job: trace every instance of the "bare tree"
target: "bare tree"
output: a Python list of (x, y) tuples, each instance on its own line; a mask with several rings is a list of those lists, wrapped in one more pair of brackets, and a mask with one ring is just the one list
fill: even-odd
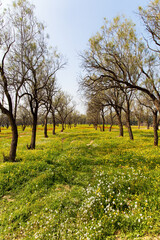
[(48, 114), (50, 113), (53, 106), (52, 104), (53, 102), (53, 98), (55, 95), (57, 90), (56, 88), (56, 84), (55, 77), (51, 77), (53, 78), (50, 78), (48, 82), (44, 87), (43, 92), (44, 92), (44, 96), (42, 100), (42, 105), (44, 108), (44, 135), (47, 139), (48, 136), (47, 131), (48, 118)]
[(160, 1), (158, 0), (152, 0), (148, 5), (146, 9), (144, 9), (141, 7), (139, 7), (139, 14), (144, 24), (147, 31), (150, 35), (155, 45), (151, 47), (147, 40), (146, 39), (148, 47), (152, 50), (159, 53), (160, 51), (159, 46), (160, 48), (160, 23), (159, 19), (160, 7)]
[(75, 107), (75, 105), (72, 101), (72, 99), (70, 95), (66, 94), (63, 91), (59, 92), (59, 93), (55, 99), (55, 103), (57, 100), (56, 110), (58, 115), (57, 116), (58, 120), (61, 122), (62, 126), (61, 132), (65, 131), (64, 130), (64, 126), (66, 122), (68, 116), (74, 111)]
[[(1, 44), (3, 52), (0, 69), (1, 78), (0, 85), (0, 92), (1, 96), (0, 103), (0, 108), (2, 112), (8, 116), (11, 125), (12, 131), (12, 139), (10, 152), (9, 157), (9, 161), (15, 161), (18, 138), (18, 134), (16, 122), (16, 116), (19, 98), (20, 93), (28, 75), (29, 70), (24, 64), (24, 50), (29, 44), (30, 40), (34, 38), (33, 23), (34, 25), (33, 8), (27, 1), (17, 1), (13, 3), (13, 8), (11, 8), (6, 11), (5, 18), (6, 22), (4, 21), (1, 22), (2, 31), (1, 32)], [(14, 34), (11, 33), (11, 29), (13, 29)]]
[(12, 138), (9, 156), (9, 160), (14, 162), (16, 158), (16, 153), (18, 138), (18, 133), (15, 116), (14, 115), (14, 100), (13, 87), (7, 74), (8, 70), (7, 61), (8, 54), (10, 50), (14, 43), (14, 39), (10, 36), (12, 35), (9, 27), (9, 23), (4, 22), (1, 18), (0, 21), (0, 40), (1, 38), (0, 44), (2, 55), (0, 69), (0, 108), (3, 114), (5, 114), (8, 118), (11, 126), (12, 132)]

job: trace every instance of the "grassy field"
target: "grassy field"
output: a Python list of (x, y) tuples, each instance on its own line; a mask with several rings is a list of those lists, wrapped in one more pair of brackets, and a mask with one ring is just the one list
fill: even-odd
[(69, 129), (67, 127), (63, 134), (60, 131), (60, 127), (56, 129), (57, 134), (53, 137), (51, 126), (49, 126), (49, 138), (44, 138), (43, 133), (43, 128), (39, 125), (37, 133), (37, 143), (36, 150), (27, 150), (26, 145), (30, 143), (31, 132), (31, 128), (27, 128), (23, 133), (19, 128), (19, 138), (17, 156), (18, 162), (14, 163), (3, 162), (3, 154), (7, 155), (9, 151), (11, 139), (11, 134), (10, 130), (2, 129), (0, 136), (0, 240), (29, 239), (47, 240), (58, 239), (77, 240), (130, 239), (160, 239), (160, 147), (153, 147), (153, 132), (144, 128), (139, 130), (135, 126), (133, 130), (135, 141), (129, 140), (128, 134), (125, 130), (125, 137), (119, 137), (118, 127), (114, 127), (112, 132), (109, 132), (107, 127), (105, 132), (96, 131), (92, 127), (79, 125), (75, 128)]

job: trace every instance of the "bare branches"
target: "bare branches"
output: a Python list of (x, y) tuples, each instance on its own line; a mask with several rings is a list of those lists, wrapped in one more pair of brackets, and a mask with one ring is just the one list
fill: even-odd
[[(159, 52), (160, 42), (160, 20), (159, 22), (160, 5), (159, 1), (158, 1), (152, 0), (154, 1), (151, 1), (146, 9), (139, 7), (139, 14), (145, 26), (147, 31), (150, 35), (153, 41), (157, 47), (158, 48), (154, 49), (148, 45), (150, 49), (156, 52)], [(148, 44), (148, 41), (147, 42)]]

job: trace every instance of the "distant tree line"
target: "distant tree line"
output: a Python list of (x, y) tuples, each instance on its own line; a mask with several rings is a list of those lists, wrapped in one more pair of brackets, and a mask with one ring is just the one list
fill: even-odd
[[(86, 117), (86, 122), (84, 123), (88, 124), (93, 125), (95, 129), (100, 128), (101, 131), (105, 131), (106, 127), (110, 132), (112, 129), (113, 125), (118, 125), (119, 121), (119, 120), (116, 113), (112, 107), (106, 107), (106, 105), (103, 109), (103, 112), (100, 108), (92, 107), (89, 102)], [(148, 129), (153, 126), (154, 120), (152, 111), (147, 107), (136, 103), (136, 107), (134, 104), (131, 108), (131, 112), (130, 121), (131, 126), (137, 126), (139, 130), (143, 125), (143, 129), (145, 126), (147, 130)], [(126, 115), (124, 111), (122, 111), (121, 119), (122, 123), (122, 128), (124, 125), (127, 129)], [(157, 131), (159, 124), (160, 118), (158, 116), (157, 127)], [(119, 128), (119, 136), (122, 136), (121, 132)]]

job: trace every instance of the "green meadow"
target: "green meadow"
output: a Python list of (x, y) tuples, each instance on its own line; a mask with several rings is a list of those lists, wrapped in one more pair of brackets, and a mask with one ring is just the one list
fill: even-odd
[(16, 163), (3, 162), (3, 155), (7, 155), (10, 149), (11, 135), (10, 129), (2, 128), (0, 135), (0, 240), (12, 240), (17, 239), (34, 240), (32, 239), (45, 240), (59, 239), (68, 240), (96, 240), (111, 239), (115, 240), (128, 239), (160, 239), (160, 147), (153, 147), (153, 129), (148, 130), (143, 127), (140, 131), (137, 127), (133, 127), (134, 141), (130, 141), (126, 128), (124, 132), (124, 137), (118, 137), (119, 134), (118, 127), (114, 126), (112, 132), (108, 132), (108, 126), (103, 133), (98, 128), (97, 132), (92, 126), (79, 125), (70, 129), (67, 127), (62, 134), (59, 126), (56, 130), (56, 135), (52, 135), (52, 126), (48, 125), (48, 138), (44, 138), (42, 126), (38, 126), (37, 133), (36, 150), (27, 150), (26, 145), (30, 143), (31, 133), (31, 128), (29, 127), (23, 132), (19, 127), (19, 136)]

